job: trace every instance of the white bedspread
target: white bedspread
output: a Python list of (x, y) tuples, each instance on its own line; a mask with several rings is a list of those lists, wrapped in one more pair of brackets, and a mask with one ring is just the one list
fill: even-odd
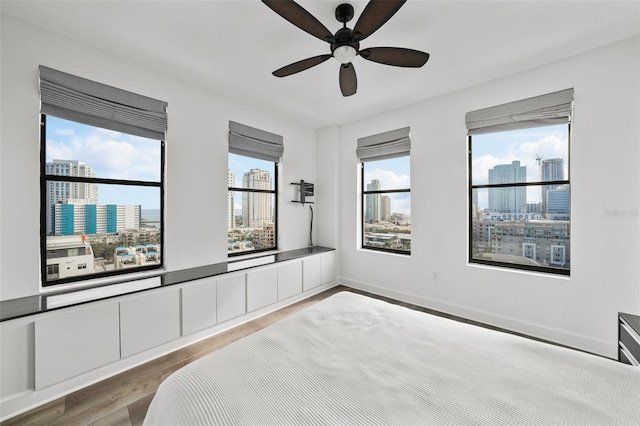
[(514, 425), (640, 425), (640, 369), (595, 356), (434, 316), (348, 292), (342, 292), (196, 361), (176, 372), (162, 383), (151, 404), (144, 425), (206, 425), (223, 424), (246, 425)]

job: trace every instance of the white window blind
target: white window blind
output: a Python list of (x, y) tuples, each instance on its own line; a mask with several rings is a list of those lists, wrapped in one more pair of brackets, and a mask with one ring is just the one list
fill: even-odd
[(283, 137), (278, 135), (235, 122), (229, 120), (229, 152), (234, 154), (275, 162), (279, 162), (284, 150)]
[(466, 124), (469, 135), (491, 133), (504, 131), (569, 123), (571, 120), (574, 88), (564, 90), (526, 99), (474, 111), (468, 112), (466, 116)]
[(406, 127), (400, 129), (369, 136), (358, 139), (356, 153), (360, 162), (374, 161), (404, 156), (410, 154), (411, 143), (410, 136), (410, 128)]
[(122, 132), (151, 139), (164, 140), (167, 127), (167, 103), (154, 99), (69, 74), (40, 65), (40, 78), (41, 113), (89, 125)]

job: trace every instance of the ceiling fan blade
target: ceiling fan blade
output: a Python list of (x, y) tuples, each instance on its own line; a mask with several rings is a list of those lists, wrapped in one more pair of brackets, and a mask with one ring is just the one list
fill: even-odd
[(393, 66), (418, 68), (423, 66), (428, 60), (430, 55), (428, 53), (412, 49), (389, 47), (375, 47), (361, 50), (359, 51), (360, 56), (367, 60), (379, 63)]
[(288, 76), (307, 69), (317, 65), (327, 60), (333, 56), (330, 54), (324, 54), (302, 60), (291, 64), (281, 68), (273, 72), (272, 74), (277, 77), (283, 77)]
[(339, 79), (339, 83), (341, 91), (344, 97), (350, 96), (356, 93), (357, 89), (357, 79), (355, 69), (352, 63), (340, 65)]
[(283, 18), (295, 25), (306, 32), (324, 41), (331, 43), (333, 40), (333, 34), (319, 21), (304, 8), (292, 0), (262, 0), (262, 2)]
[(385, 23), (399, 10), (406, 1), (407, 0), (371, 0), (367, 5), (360, 16), (353, 30), (353, 36), (355, 41), (361, 41), (368, 37), (381, 27)]

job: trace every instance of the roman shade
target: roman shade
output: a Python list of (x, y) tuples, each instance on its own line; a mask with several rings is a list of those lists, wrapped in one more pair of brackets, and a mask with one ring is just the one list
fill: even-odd
[(404, 156), (409, 155), (411, 146), (410, 135), (410, 127), (404, 127), (404, 128), (360, 138), (358, 139), (356, 153), (360, 162), (374, 161)]
[(571, 120), (574, 88), (564, 90), (526, 99), (466, 113), (466, 124), (468, 131), (468, 135), (491, 133), (503, 131), (545, 126), (569, 123)]
[(274, 162), (279, 162), (284, 150), (283, 137), (278, 135), (235, 122), (229, 120), (229, 152), (235, 154), (264, 160)]
[(164, 140), (167, 126), (166, 102), (161, 101), (62, 72), (40, 65), (40, 76), (41, 113), (90, 125), (126, 133), (151, 139)]

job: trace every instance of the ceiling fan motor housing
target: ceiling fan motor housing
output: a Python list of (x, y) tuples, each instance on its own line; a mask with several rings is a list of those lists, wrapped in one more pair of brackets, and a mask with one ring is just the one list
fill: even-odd
[(348, 45), (354, 48), (358, 53), (359, 49), (359, 42), (353, 40), (353, 30), (346, 27), (340, 29), (336, 32), (334, 36), (334, 40), (331, 44), (331, 50), (332, 54), (338, 47)]

